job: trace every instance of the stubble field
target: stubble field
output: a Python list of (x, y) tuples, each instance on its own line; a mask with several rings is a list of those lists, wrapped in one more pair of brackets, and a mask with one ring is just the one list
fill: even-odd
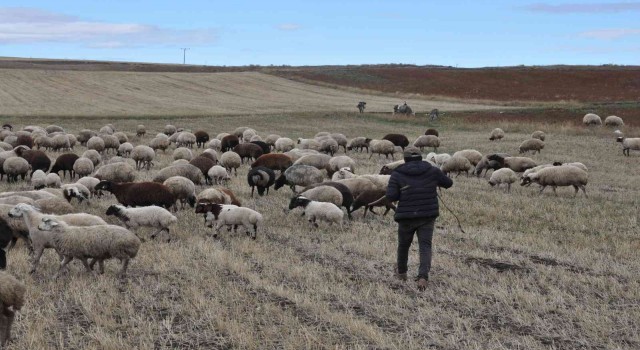
[[(446, 204), (459, 216), (466, 234), (459, 231), (452, 215), (442, 207), (434, 239), (433, 269), (427, 292), (417, 292), (414, 282), (397, 282), (393, 277), (396, 243), (396, 225), (391, 217), (363, 216), (360, 209), (342, 230), (321, 224), (320, 229), (312, 229), (298, 211), (284, 212), (292, 193), (287, 187), (251, 200), (246, 182), (247, 164), (228, 185), (245, 205), (264, 214), (265, 228), (254, 242), (243, 234), (222, 233), (218, 239), (209, 238), (202, 217), (190, 210), (180, 211), (170, 244), (146, 239), (125, 280), (116, 278), (118, 262), (109, 262), (104, 276), (90, 276), (75, 261), (61, 278), (53, 280), (58, 258), (51, 250), (46, 252), (37, 274), (28, 276), (28, 252), (22, 244), (8, 254), (9, 271), (27, 284), (27, 303), (16, 321), (10, 349), (45, 348), (74, 349), (242, 348), (255, 349), (278, 348), (292, 349), (335, 348), (541, 349), (545, 348), (632, 349), (640, 347), (640, 277), (640, 241), (638, 224), (640, 153), (624, 158), (609, 129), (587, 130), (575, 124), (528, 121), (469, 122), (462, 117), (451, 117), (438, 124), (444, 153), (473, 147), (483, 153), (500, 152), (517, 153), (518, 144), (538, 128), (548, 133), (544, 151), (531, 157), (540, 163), (582, 161), (589, 169), (588, 197), (573, 198), (573, 189), (559, 188), (559, 196), (515, 185), (509, 195), (488, 185), (486, 179), (461, 176), (454, 179), (454, 187), (441, 193)], [(206, 118), (28, 118), (5, 118), (15, 126), (59, 124), (74, 133), (83, 128), (97, 129), (109, 122), (128, 134), (133, 144), (146, 143), (168, 123), (192, 130), (204, 129), (211, 135), (250, 125), (263, 137), (272, 133), (292, 138), (313, 136), (318, 131), (342, 132), (349, 138), (361, 135), (377, 139), (390, 132), (405, 133), (412, 141), (428, 127), (423, 120), (370, 114), (324, 113), (221, 116)], [(357, 174), (376, 173), (387, 160), (352, 152), (347, 154), (358, 161)], [(109, 196), (75, 208), (101, 216), (116, 198)], [(158, 154), (151, 172), (141, 172), (136, 180), (149, 180), (156, 171), (172, 162), (171, 151)], [(494, 127), (501, 127), (508, 133), (504, 141), (490, 143), (487, 136)], [(135, 125), (146, 124), (149, 133), (142, 140), (134, 136)], [(417, 246), (410, 253), (410, 275), (417, 271)], [(8, 185), (3, 181), (0, 190), (28, 189), (28, 183)], [(627, 123), (637, 127), (639, 120), (622, 114)], [(638, 128), (627, 127), (628, 133), (638, 133)], [(73, 151), (81, 155), (85, 148), (79, 146)]]

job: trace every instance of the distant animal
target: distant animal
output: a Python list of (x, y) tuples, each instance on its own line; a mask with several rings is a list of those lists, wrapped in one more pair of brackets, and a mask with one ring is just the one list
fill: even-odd
[(408, 106), (405, 100), (404, 104), (400, 105), (395, 105), (393, 109), (394, 110), (394, 114), (397, 113), (401, 114), (410, 115), (414, 114), (413, 110), (412, 109), (409, 105)]
[(434, 110), (433, 108), (429, 114), (429, 119), (430, 121), (434, 121), (438, 119), (439, 117), (439, 111), (436, 107)]
[(358, 107), (360, 113), (363, 113), (366, 107), (366, 102), (362, 101), (360, 101), (357, 106), (357, 109)]

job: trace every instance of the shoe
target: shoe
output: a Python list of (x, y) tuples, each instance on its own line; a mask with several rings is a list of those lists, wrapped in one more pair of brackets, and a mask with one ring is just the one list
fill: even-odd
[(400, 280), (401, 281), (407, 281), (407, 273), (396, 273), (395, 275), (396, 279)]
[(428, 283), (428, 279), (424, 277), (420, 277), (417, 282), (417, 287), (419, 291), (423, 291), (426, 290)]

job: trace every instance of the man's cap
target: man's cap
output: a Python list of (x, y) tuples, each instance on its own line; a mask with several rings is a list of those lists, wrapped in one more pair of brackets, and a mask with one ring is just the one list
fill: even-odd
[(413, 150), (405, 150), (403, 153), (403, 157), (406, 158), (422, 157), (421, 153)]

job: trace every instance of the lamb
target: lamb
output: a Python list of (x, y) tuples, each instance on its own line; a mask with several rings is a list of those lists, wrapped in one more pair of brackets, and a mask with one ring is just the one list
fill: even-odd
[(31, 167), (25, 159), (20, 157), (14, 156), (6, 159), (2, 165), (3, 172), (7, 175), (8, 182), (17, 182), (19, 175), (23, 181), (31, 169)]
[[(237, 199), (232, 191), (223, 187), (216, 188), (209, 188), (204, 190), (197, 195), (197, 204), (207, 203), (226, 204), (231, 204), (237, 206), (241, 206), (241, 203)], [(198, 212), (197, 209), (196, 207), (196, 212)]]
[(348, 169), (351, 173), (355, 172), (356, 162), (351, 158), (347, 156), (338, 156), (336, 157), (332, 157), (329, 161), (326, 168), (327, 170), (328, 176), (333, 177), (334, 173), (343, 169)]
[(230, 176), (225, 168), (219, 165), (214, 165), (216, 166), (211, 167), (208, 172), (208, 176), (214, 184), (219, 185), (230, 180)]
[(61, 155), (55, 160), (54, 164), (51, 169), (50, 173), (58, 173), (59, 171), (63, 171), (63, 177), (67, 178), (66, 177), (66, 173), (69, 172), (70, 178), (73, 179), (74, 177), (74, 172), (73, 168), (74, 164), (79, 157), (73, 153), (66, 153)]
[(475, 167), (481, 160), (483, 156), (481, 153), (476, 150), (470, 149), (466, 149), (468, 150), (463, 150), (455, 152), (452, 157), (459, 156), (460, 156), (468, 159), (471, 164)]
[(208, 133), (202, 130), (199, 130), (195, 132), (194, 135), (196, 138), (196, 144), (198, 148), (202, 147), (204, 148), (205, 143), (209, 141), (210, 139), (210, 137)]
[(385, 140), (371, 140), (369, 144), (371, 148), (371, 154), (369, 160), (374, 154), (385, 155), (385, 158), (388, 158), (389, 154), (393, 160), (394, 159), (395, 145), (391, 141)]
[(640, 138), (634, 138), (618, 137), (616, 141), (621, 143), (623, 148), (623, 155), (630, 156), (630, 150), (640, 150)]
[(19, 311), (24, 304), (24, 296), (26, 289), (25, 285), (6, 272), (0, 271), (0, 348), (4, 348), (11, 338), (11, 329), (15, 316), (15, 312)]
[(519, 147), (519, 153), (525, 153), (531, 151), (541, 153), (541, 151), (544, 147), (544, 142), (541, 140), (535, 138), (531, 138), (524, 141), (523, 141)]
[(417, 147), (422, 151), (424, 147), (432, 147), (434, 148), (434, 152), (437, 152), (437, 148), (440, 147), (440, 142), (438, 137), (434, 135), (421, 135), (423, 136), (419, 136), (414, 142), (412, 146)]
[(298, 138), (297, 144), (298, 143), (300, 149), (311, 149), (316, 151), (320, 151), (321, 144), (317, 141), (314, 139), (308, 139)]
[(320, 171), (314, 167), (306, 165), (298, 164), (290, 167), (282, 173), (275, 183), (274, 189), (277, 190), (287, 184), (293, 189), (296, 186), (301, 186), (305, 187), (323, 181), (324, 177)]
[(28, 230), (32, 249), (33, 249), (33, 256), (31, 263), (30, 274), (35, 273), (41, 259), (43, 253), (46, 248), (54, 248), (53, 237), (49, 234), (40, 230), (38, 227), (44, 217), (51, 217), (64, 222), (69, 225), (78, 227), (82, 227), (98, 225), (108, 225), (103, 219), (97, 216), (84, 213), (76, 214), (69, 214), (57, 216), (53, 216), (44, 214), (39, 210), (33, 206), (26, 204), (18, 204), (9, 211), (9, 217), (14, 218), (21, 218)]
[(149, 145), (154, 151), (158, 150), (162, 150), (164, 153), (169, 146), (170, 146), (170, 142), (167, 138), (155, 137), (150, 141)]
[(454, 156), (442, 165), (441, 169), (443, 173), (447, 175), (453, 172), (457, 172), (457, 177), (460, 173), (465, 172), (468, 177), (469, 172), (473, 167), (469, 160), (467, 158), (460, 156), (456, 156), (454, 153)]
[(430, 128), (425, 131), (424, 135), (430, 135), (439, 136), (439, 134), (437, 130), (433, 128)]
[(173, 125), (169, 125), (169, 124), (164, 127), (164, 131), (163, 131), (165, 135), (170, 136), (176, 133), (177, 132), (177, 128)]
[(72, 168), (75, 173), (78, 177), (82, 177), (90, 175), (94, 170), (94, 166), (93, 162), (89, 159), (88, 158), (80, 157), (74, 163)]
[(578, 190), (581, 189), (587, 198), (586, 187), (588, 180), (588, 173), (575, 166), (566, 166), (554, 166), (541, 169), (537, 172), (528, 174), (527, 176), (523, 176), (521, 183), (522, 186), (526, 186), (532, 183), (537, 183), (540, 187), (540, 195), (547, 186), (552, 186), (554, 192), (557, 196), (556, 187), (561, 186), (573, 186), (575, 190), (575, 196), (577, 196)]
[(146, 133), (146, 127), (143, 125), (137, 125), (136, 130), (136, 136), (139, 137), (144, 137)]
[(546, 137), (544, 132), (539, 130), (536, 130), (538, 131), (534, 131), (531, 135), (531, 138), (534, 139), (538, 139), (544, 142)]
[(276, 140), (275, 145), (275, 150), (279, 152), (287, 152), (295, 148), (295, 145), (292, 139), (288, 138), (280, 138)]
[(41, 170), (37, 170), (32, 174), (31, 179), (31, 183), (35, 190), (41, 189), (45, 187), (46, 187), (46, 177), (47, 175)]
[(386, 210), (383, 214), (384, 217), (391, 209), (395, 212), (396, 208), (392, 201), (388, 200), (385, 196), (386, 190), (376, 189), (372, 190), (367, 190), (363, 192), (355, 198), (351, 211), (353, 212), (364, 206), (364, 211), (363, 218), (365, 218), (367, 211), (369, 211), (374, 214), (376, 214), (373, 209), (373, 207), (378, 206), (385, 206)]
[(491, 176), (488, 182), (492, 186), (500, 186), (500, 184), (506, 184), (508, 193), (510, 192), (511, 184), (518, 180), (518, 175), (512, 170), (508, 168), (503, 168), (494, 171)]
[(148, 206), (155, 205), (170, 209), (175, 203), (176, 199), (169, 188), (161, 183), (153, 182), (130, 183), (132, 182), (119, 183), (110, 181), (102, 181), (96, 186), (96, 190), (102, 190), (110, 192), (115, 195), (118, 202), (126, 206), (136, 207), (137, 206)]
[(94, 176), (95, 177), (101, 180), (106, 180), (116, 182), (133, 182), (136, 176), (135, 169), (127, 163), (118, 162), (120, 163), (116, 163), (104, 165), (97, 170)]
[(391, 142), (395, 146), (401, 147), (403, 151), (409, 144), (409, 140), (408, 139), (405, 135), (401, 134), (387, 134), (381, 139), (383, 140), (387, 140)]
[(100, 153), (104, 152), (105, 148), (105, 142), (102, 138), (97, 136), (92, 136), (87, 142), (87, 148), (90, 149), (94, 150)]
[[(193, 208), (195, 205), (196, 201), (195, 184), (190, 180), (184, 177), (180, 176), (173, 176), (164, 181), (163, 185), (167, 187), (173, 195), (177, 201), (180, 201), (182, 210), (184, 209), (186, 202)], [(177, 202), (174, 204), (174, 208), (177, 212)]]
[(170, 177), (175, 176), (182, 176), (192, 181), (196, 185), (201, 185), (204, 181), (204, 177), (201, 170), (197, 167), (193, 165), (189, 164), (183, 164), (179, 165), (172, 165), (164, 168), (157, 172), (153, 178), (152, 182), (157, 182), (162, 183)]
[(187, 148), (183, 147), (179, 147), (174, 150), (173, 155), (173, 159), (176, 160), (180, 159), (184, 159), (189, 161), (193, 159), (193, 155), (191, 151)]
[(177, 223), (177, 218), (165, 209), (157, 206), (147, 206), (140, 208), (130, 208), (120, 205), (110, 205), (105, 214), (108, 216), (116, 216), (125, 226), (129, 230), (141, 227), (150, 227), (159, 229), (152, 234), (150, 238), (155, 239), (156, 236), (164, 231), (168, 236), (170, 233), (170, 226)]
[(61, 184), (61, 180), (58, 174), (54, 173), (51, 173), (46, 176), (45, 183), (46, 187), (60, 188)]
[(229, 151), (222, 154), (220, 158), (220, 164), (227, 169), (230, 175), (232, 171), (235, 171), (235, 175), (237, 176), (237, 168), (239, 168), (242, 162), (241, 156), (237, 153), (232, 151)]
[(252, 168), (263, 166), (272, 170), (284, 171), (288, 168), (293, 164), (291, 157), (284, 154), (264, 154), (251, 164)]
[[(322, 185), (308, 189), (305, 189), (300, 195), (313, 201), (333, 203), (337, 206), (341, 206), (343, 201), (342, 195), (340, 191), (334, 187), (330, 186)], [(293, 197), (290, 202), (289, 210), (295, 208), (296, 197)]]
[(208, 174), (209, 169), (212, 167), (217, 163), (210, 158), (206, 156), (201, 155), (201, 156), (196, 157), (188, 163), (198, 168), (202, 173), (206, 184), (210, 184), (211, 180)]
[(605, 126), (612, 127), (620, 127), (624, 126), (624, 124), (623, 119), (617, 116), (611, 115), (613, 116), (610, 116), (606, 117), (604, 122)]
[(217, 222), (213, 236), (215, 239), (220, 229), (224, 226), (232, 226), (236, 228), (239, 226), (243, 226), (252, 239), (256, 239), (258, 229), (262, 226), (263, 220), (263, 216), (258, 212), (249, 208), (209, 203), (200, 206), (196, 212), (197, 213), (205, 212), (205, 219), (209, 227), (213, 227), (214, 222)]
[(156, 154), (153, 148), (145, 145), (139, 145), (135, 146), (131, 152), (131, 158), (135, 161), (136, 165), (136, 170), (144, 169), (149, 170), (153, 163)]
[(100, 154), (95, 150), (86, 150), (81, 156), (81, 157), (90, 159), (95, 167), (96, 167), (102, 162), (102, 158)]
[[(83, 227), (77, 227), (68, 225), (62, 221), (49, 217), (44, 217), (38, 227), (42, 231), (50, 231), (54, 247), (64, 258), (57, 273), (55, 279), (63, 271), (67, 264), (75, 258), (81, 260), (87, 271), (91, 273), (94, 262), (98, 262), (100, 267), (100, 273), (104, 273), (104, 260), (112, 258), (119, 258), (123, 263), (120, 275), (124, 276), (130, 261), (137, 255), (141, 242), (137, 236), (128, 230), (119, 226), (111, 225), (102, 225)], [(90, 267), (87, 261), (88, 257), (94, 259)]]
[(255, 187), (257, 187), (259, 196), (264, 196), (265, 190), (268, 195), (269, 189), (275, 182), (276, 178), (274, 171), (266, 167), (259, 166), (250, 169), (247, 175), (247, 181), (251, 189), (251, 197), (253, 197)]
[(343, 211), (334, 204), (332, 203), (313, 201), (303, 196), (295, 196), (288, 207), (291, 209), (298, 207), (304, 208), (304, 214), (313, 227), (319, 227), (317, 220), (324, 221), (330, 224), (338, 224), (342, 230), (343, 226), (342, 223), (344, 215)]
[(131, 143), (127, 142), (123, 142), (125, 143), (121, 143), (119, 147), (118, 146), (117, 155), (120, 156), (130, 156), (132, 151), (134, 147)]
[(238, 137), (234, 135), (227, 135), (222, 138), (221, 143), (221, 148), (223, 152), (226, 152), (231, 150), (238, 145), (239, 145), (240, 141)]
[(492, 141), (496, 140), (500, 140), (505, 137), (505, 132), (500, 128), (496, 128), (492, 130), (489, 140)]
[(601, 126), (602, 122), (601, 118), (597, 115), (593, 113), (587, 113), (583, 118), (583, 123), (587, 126)]

